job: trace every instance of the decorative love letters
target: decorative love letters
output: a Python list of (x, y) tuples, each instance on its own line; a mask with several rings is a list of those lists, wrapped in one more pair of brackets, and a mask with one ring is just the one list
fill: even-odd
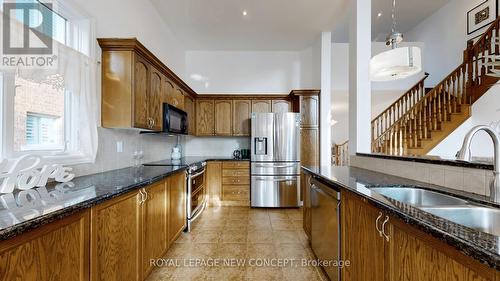
[(0, 164), (0, 193), (9, 193), (13, 192), (15, 188), (22, 190), (27, 190), (35, 187), (44, 187), (47, 183), (49, 179), (53, 179), (58, 182), (66, 182), (70, 181), (74, 178), (74, 174), (71, 174), (72, 168), (64, 167), (59, 164), (44, 164), (42, 157), (35, 155), (25, 155), (15, 160), (9, 168), (9, 160), (3, 160)]

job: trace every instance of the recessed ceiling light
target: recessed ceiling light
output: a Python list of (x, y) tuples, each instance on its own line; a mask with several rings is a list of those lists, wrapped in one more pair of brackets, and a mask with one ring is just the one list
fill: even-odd
[(243, 10), (242, 13), (243, 16), (247, 16), (248, 14), (249, 13), (245, 10)]
[(380, 17), (382, 16), (382, 13), (380, 11), (377, 16)]

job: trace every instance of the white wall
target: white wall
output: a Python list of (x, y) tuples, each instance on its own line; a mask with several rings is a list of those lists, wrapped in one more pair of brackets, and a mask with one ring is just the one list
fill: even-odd
[(433, 86), (437, 84), (453, 70), (461, 64), (463, 60), (463, 52), (466, 48), (467, 41), (472, 38), (482, 33), (485, 29), (479, 31), (471, 35), (467, 35), (467, 25), (466, 16), (468, 11), (484, 1), (482, 0), (453, 0), (427, 18), (410, 31), (405, 34), (407, 40), (414, 41), (423, 42), (428, 50), (423, 59), (425, 69), (430, 75), (427, 80), (429, 85)]
[[(349, 63), (348, 59), (349, 55), (349, 43), (332, 43), (332, 98), (331, 102), (332, 110), (332, 119), (338, 122), (332, 126), (332, 142), (337, 144), (345, 142), (349, 138), (348, 133), (349, 126), (348, 109), (349, 100), (348, 94)], [(397, 81), (387, 82), (372, 82), (372, 118), (379, 114), (423, 77), (423, 72), (414, 76)], [(385, 43), (377, 42), (372, 42), (372, 57), (387, 49)], [(403, 45), (410, 46), (417, 46), (421, 48), (423, 54), (425, 48), (424, 44), (420, 42), (408, 42)]]
[[(108, 0), (104, 1), (96, 0), (71, 0), (91, 17), (95, 19), (97, 37), (136, 37), (164, 63), (178, 75), (183, 76), (185, 67), (183, 46), (173, 35), (168, 26), (166, 26), (152, 5), (148, 0)], [(132, 155), (135, 150), (143, 150), (145, 155), (144, 162), (148, 162), (162, 159), (169, 158), (171, 148), (175, 143), (175, 138), (156, 135), (139, 135), (138, 131), (116, 130), (99, 128), (98, 132), (99, 138), (99, 145), (96, 163), (74, 166), (76, 175), (83, 175), (121, 168), (133, 165)], [(116, 144), (119, 140), (123, 142), (123, 152), (117, 153)]]
[(301, 52), (289, 51), (186, 51), (186, 75), (188, 84), (192, 85), (193, 89), (201, 94), (206, 93), (289, 93), (292, 89), (307, 88), (312, 87), (312, 49), (307, 49)]

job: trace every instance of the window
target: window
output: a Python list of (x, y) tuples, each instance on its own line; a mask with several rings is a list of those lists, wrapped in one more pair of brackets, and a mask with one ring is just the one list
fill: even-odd
[[(97, 151), (97, 84), (96, 79), (97, 63), (94, 58), (95, 35), (92, 21), (75, 7), (65, 1), (52, 1), (52, 7), (43, 5), (43, 13), (29, 13), (30, 24), (41, 22), (48, 11), (53, 25), (40, 25), (44, 34), (52, 37), (54, 47), (52, 55), (57, 59), (56, 67), (35, 69), (27, 67), (14, 70), (0, 67), (0, 132), (0, 158), (14, 158), (30, 153), (45, 156), (47, 160), (67, 165), (94, 162)], [(23, 19), (18, 12), (9, 15), (11, 22), (15, 21), (15, 28), (22, 31)], [(41, 3), (36, 0), (26, 0), (34, 2)]]

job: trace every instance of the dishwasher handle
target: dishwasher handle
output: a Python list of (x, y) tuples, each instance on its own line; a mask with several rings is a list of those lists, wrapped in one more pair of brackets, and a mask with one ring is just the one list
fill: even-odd
[(313, 178), (310, 185), (311, 190), (321, 193), (338, 201), (340, 201), (341, 197), (340, 191), (333, 189), (320, 182)]

